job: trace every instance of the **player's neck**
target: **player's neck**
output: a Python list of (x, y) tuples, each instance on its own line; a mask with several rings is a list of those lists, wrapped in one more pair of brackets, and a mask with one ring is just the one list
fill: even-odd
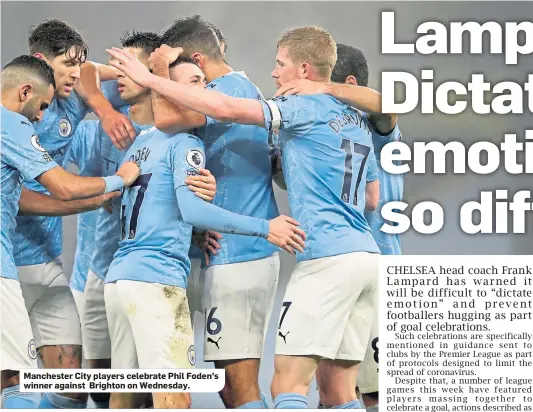
[(155, 123), (153, 114), (152, 109), (151, 99), (150, 94), (138, 102), (131, 104), (130, 109), (130, 119), (134, 122), (139, 125), (152, 125)]
[(211, 82), (216, 79), (225, 75), (233, 71), (233, 69), (228, 64), (223, 61), (215, 63), (208, 65), (203, 68), (204, 74), (206, 77), (207, 82)]
[(6, 109), (10, 111), (19, 113), (20, 111), (20, 104), (15, 103), (14, 99), (9, 98), (9, 93), (3, 92), (2, 95), (1, 99), (1, 103)]

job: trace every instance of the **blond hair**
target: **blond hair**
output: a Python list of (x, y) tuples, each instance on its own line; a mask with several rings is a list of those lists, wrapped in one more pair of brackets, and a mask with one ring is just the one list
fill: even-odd
[(337, 52), (336, 43), (329, 32), (323, 28), (318, 26), (307, 26), (289, 30), (282, 35), (277, 44), (277, 48), (286, 48), (292, 60), (296, 63), (301, 63), (306, 62), (316, 68), (319, 76), (324, 79), (329, 80), (337, 59)]

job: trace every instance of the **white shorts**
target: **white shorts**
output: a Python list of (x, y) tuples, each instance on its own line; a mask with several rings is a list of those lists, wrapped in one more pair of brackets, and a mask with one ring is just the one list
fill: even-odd
[(379, 391), (379, 365), (378, 361), (379, 357), (379, 340), (378, 336), (379, 332), (379, 328), (378, 317), (376, 316), (373, 323), (369, 341), (365, 358), (360, 366), (357, 383), (359, 390), (362, 394), (367, 394), (377, 392)]
[(55, 345), (82, 345), (80, 321), (75, 301), (67, 279), (63, 271), (61, 256), (48, 263), (17, 267), (20, 285), (30, 320), (33, 334), (37, 347)]
[(83, 312), (80, 315), (82, 327), (83, 351), (85, 359), (89, 360), (104, 359), (111, 359), (111, 343), (107, 318), (104, 294), (104, 281), (97, 277), (95, 273), (89, 270), (85, 291), (85, 303)]
[(194, 320), (196, 313), (203, 315), (204, 309), (202, 300), (203, 288), (203, 283), (205, 274), (204, 271), (201, 267), (201, 259), (191, 259), (191, 270), (188, 279), (186, 294), (189, 305), (191, 317), (191, 322), (194, 328)]
[(35, 343), (32, 334), (30, 322), (19, 282), (13, 279), (0, 278), (1, 336), (0, 370), (9, 370), (18, 371), (29, 368), (37, 369), (37, 355)]
[(371, 326), (377, 310), (378, 262), (379, 255), (361, 252), (346, 254), (310, 260), (298, 263), (292, 273), (285, 294), (280, 315), (276, 345), (276, 355), (317, 356), (329, 359), (360, 361), (364, 359), (370, 333)]
[(278, 281), (280, 265), (279, 255), (276, 253), (266, 258), (252, 261), (213, 266), (205, 270), (205, 281), (204, 298), (205, 306), (204, 361), (241, 359), (261, 359), (265, 337), (273, 307)]
[(80, 317), (81, 319), (81, 314), (83, 313), (85, 302), (85, 297), (84, 292), (81, 292), (77, 290), (71, 288), (71, 291)]
[(184, 288), (136, 281), (121, 280), (105, 285), (105, 297), (111, 341), (111, 356), (113, 369), (129, 369), (146, 368), (163, 369), (190, 368), (194, 366), (196, 360), (193, 335), (188, 304)]

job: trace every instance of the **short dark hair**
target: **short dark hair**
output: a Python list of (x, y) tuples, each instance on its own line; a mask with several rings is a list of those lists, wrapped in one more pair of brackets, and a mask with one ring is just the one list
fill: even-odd
[(359, 86), (367, 86), (369, 73), (366, 59), (363, 53), (357, 48), (341, 44), (337, 44), (337, 61), (334, 67), (331, 78), (333, 82), (344, 83), (348, 76), (353, 75), (356, 79)]
[(30, 54), (41, 53), (48, 58), (54, 58), (62, 54), (66, 54), (74, 47), (74, 55), (67, 55), (72, 59), (77, 59), (81, 62), (85, 62), (88, 51), (88, 47), (82, 37), (77, 31), (67, 24), (57, 19), (45, 21), (34, 27), (30, 28), (29, 40), (28, 41)]
[(220, 49), (219, 41), (211, 23), (204, 20), (198, 15), (190, 17), (177, 19), (173, 23), (162, 35), (162, 43), (174, 47), (183, 47), (185, 55), (191, 55), (195, 52), (199, 52), (216, 60), (222, 60), (222, 55)]
[(146, 54), (150, 55), (155, 49), (161, 45), (161, 37), (157, 33), (149, 32), (134, 31), (132, 32), (127, 32), (122, 36), (120, 40), (123, 47), (136, 48), (143, 50)]
[(175, 61), (170, 64), (169, 68), (172, 68), (181, 64), (190, 63), (188, 64), (193, 64), (197, 66), (198, 66), (198, 64), (194, 59), (184, 56), (179, 56)]
[[(51, 85), (55, 89), (56, 85), (55, 82), (53, 69), (43, 60), (30, 55), (23, 55), (14, 59), (3, 67), (2, 72), (2, 85), (4, 85), (4, 80), (8, 83), (10, 83), (12, 78), (11, 74), (17, 78), (20, 78), (20, 74), (24, 74), (24, 72), (40, 80), (46, 85)], [(14, 83), (13, 86), (17, 86)]]
[(222, 32), (217, 26), (210, 22), (207, 22), (211, 27), (217, 37), (219, 41), (219, 43), (224, 43), (224, 53), (226, 53), (228, 46), (227, 40)]

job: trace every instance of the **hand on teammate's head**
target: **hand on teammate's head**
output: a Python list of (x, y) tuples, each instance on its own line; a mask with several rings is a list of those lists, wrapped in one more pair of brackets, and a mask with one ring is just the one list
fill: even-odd
[(173, 48), (165, 44), (164, 44), (159, 47), (153, 52), (151, 54), (149, 60), (150, 68), (153, 68), (154, 62), (164, 62), (164, 64), (168, 66), (178, 59), (181, 54), (183, 53), (183, 49), (180, 47)]

